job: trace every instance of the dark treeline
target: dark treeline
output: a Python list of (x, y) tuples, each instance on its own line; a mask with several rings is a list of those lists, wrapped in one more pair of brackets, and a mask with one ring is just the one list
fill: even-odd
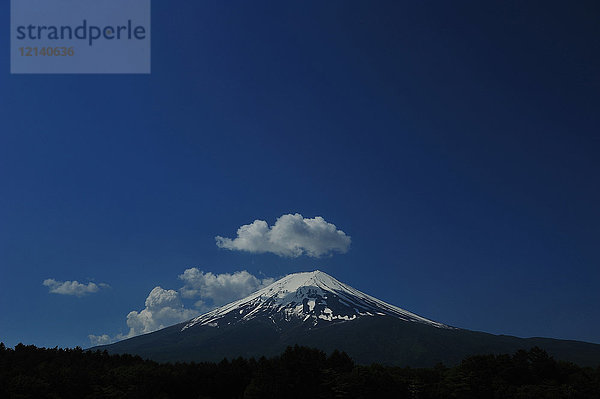
[(80, 349), (45, 349), (20, 344), (11, 350), (0, 343), (0, 398), (282, 398), (503, 398), (600, 398), (600, 368), (583, 368), (571, 363), (556, 361), (540, 348), (517, 352), (513, 355), (484, 355), (469, 357), (455, 367), (438, 366), (427, 369), (419, 369), (374, 365), (366, 366), (356, 365), (345, 353), (335, 352), (328, 356), (322, 351), (296, 346), (273, 358), (224, 360), (219, 363), (206, 363), (162, 364), (129, 355), (110, 355), (106, 352), (93, 352)]

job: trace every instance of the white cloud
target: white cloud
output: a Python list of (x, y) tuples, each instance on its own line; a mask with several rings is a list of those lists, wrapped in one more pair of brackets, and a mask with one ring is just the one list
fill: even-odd
[(145, 308), (140, 311), (131, 311), (127, 316), (127, 324), (130, 329), (127, 336), (130, 337), (155, 331), (174, 324), (188, 320), (198, 315), (198, 311), (184, 308), (180, 298), (180, 294), (174, 290), (165, 290), (157, 285), (150, 293), (145, 302)]
[(97, 335), (92, 334), (88, 335), (92, 346), (105, 345), (121, 340), (148, 333), (188, 320), (198, 315), (198, 310), (186, 309), (181, 302), (180, 295), (176, 290), (166, 290), (157, 285), (150, 293), (145, 301), (145, 308), (140, 311), (131, 311), (127, 316), (127, 326), (130, 328), (127, 334), (120, 333), (114, 336), (111, 336), (107, 334)]
[[(127, 324), (129, 331), (125, 334), (119, 334), (112, 336), (106, 334), (98, 335), (91, 334), (88, 336), (93, 346), (109, 344), (120, 340), (155, 331), (174, 324), (189, 320), (199, 315), (199, 313), (244, 297), (261, 288), (275, 281), (271, 278), (265, 278), (261, 279), (245, 271), (239, 271), (232, 273), (215, 274), (201, 271), (196, 268), (188, 268), (178, 277), (185, 283), (180, 290), (168, 290), (158, 286), (153, 289), (145, 300), (145, 308), (139, 311), (131, 311), (127, 316)], [(195, 305), (198, 309), (186, 308), (182, 301), (182, 297), (189, 300), (196, 300)]]
[(80, 283), (77, 281), (59, 281), (52, 279), (47, 279), (43, 281), (43, 285), (49, 287), (49, 292), (51, 293), (65, 295), (72, 295), (80, 297), (89, 294), (98, 292), (101, 288), (105, 288), (110, 287), (106, 284), (102, 283), (97, 284), (90, 282), (87, 284)]
[(251, 224), (241, 226), (237, 231), (237, 237), (233, 239), (219, 236), (215, 237), (218, 247), (231, 250), (245, 251), (255, 253), (264, 253), (268, 252), (287, 257), (297, 257), (304, 255), (312, 257), (320, 257), (334, 252), (347, 253), (352, 239), (342, 231), (337, 229), (335, 225), (327, 222), (320, 216), (313, 218), (304, 218), (300, 213), (284, 215), (278, 218), (273, 226), (269, 227), (266, 221), (256, 220)]
[(242, 298), (274, 282), (274, 279), (270, 278), (259, 279), (245, 270), (232, 273), (214, 274), (210, 272), (203, 272), (196, 268), (191, 268), (184, 271), (178, 278), (184, 281), (184, 285), (180, 290), (181, 295), (185, 298), (201, 298), (196, 304), (199, 309), (207, 310), (212, 302), (212, 306), (219, 306)]
[(125, 338), (120, 335), (119, 335), (115, 337), (110, 337), (110, 336), (106, 334), (96, 336), (98, 335), (89, 334), (88, 336), (92, 345), (93, 346), (106, 345), (117, 341), (120, 339)]

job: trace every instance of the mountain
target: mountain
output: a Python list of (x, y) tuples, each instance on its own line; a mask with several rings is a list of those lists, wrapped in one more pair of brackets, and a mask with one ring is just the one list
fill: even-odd
[(411, 322), (421, 323), (440, 328), (452, 328), (424, 318), (374, 298), (338, 281), (324, 272), (315, 271), (289, 275), (247, 297), (197, 317), (186, 324), (184, 330), (198, 325), (216, 327), (223, 327), (243, 323), (255, 319), (269, 319), (276, 329), (281, 331), (293, 325), (303, 324), (308, 329), (319, 327), (332, 323), (351, 321), (363, 317), (388, 316)]
[(374, 362), (386, 364), (417, 366), (431, 366), (437, 363), (456, 364), (469, 355), (485, 353), (510, 353), (535, 346), (541, 347), (557, 358), (585, 365), (600, 365), (600, 345), (588, 343), (544, 338), (520, 338), (472, 331), (449, 326), (420, 316), (377, 299), (338, 281), (324, 272), (316, 271), (289, 275), (247, 297), (201, 315), (189, 321), (151, 333), (93, 349), (107, 350), (111, 353), (130, 353), (160, 361), (218, 361), (224, 358), (272, 356), (281, 353), (286, 346), (296, 344), (318, 348), (329, 352), (338, 349), (346, 352), (358, 362), (365, 364)]

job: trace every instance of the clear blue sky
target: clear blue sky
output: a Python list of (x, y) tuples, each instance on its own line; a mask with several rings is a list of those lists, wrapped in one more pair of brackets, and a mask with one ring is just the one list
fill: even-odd
[[(290, 2), (268, 1), (152, 2), (152, 75), (9, 75), (9, 28), (0, 30), (0, 257), (0, 340), (11, 346), (19, 342), (48, 346), (90, 346), (88, 335), (127, 333), (126, 314), (144, 309), (144, 300), (155, 286), (178, 291), (183, 285), (178, 277), (188, 268), (219, 274), (244, 270), (261, 279), (317, 268), (367, 293), (431, 319), (460, 327), (494, 333), (600, 341), (600, 9), (597, 2), (372, 1)], [(318, 258), (227, 250), (216, 246), (215, 236), (235, 238), (237, 228), (260, 218), (272, 226), (281, 215), (297, 213), (309, 218), (320, 216), (352, 238), (348, 251)], [(83, 296), (51, 294), (45, 279), (110, 285)], [(7, 23), (10, 5), (4, 1), (0, 11)]]

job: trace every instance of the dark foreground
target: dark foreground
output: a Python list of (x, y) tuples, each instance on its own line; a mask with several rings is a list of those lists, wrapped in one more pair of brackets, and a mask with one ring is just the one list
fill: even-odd
[(455, 367), (439, 366), (419, 369), (383, 366), (379, 365), (357, 366), (345, 353), (335, 352), (328, 356), (322, 351), (301, 347), (290, 347), (282, 354), (273, 358), (224, 360), (218, 363), (194, 363), (162, 364), (129, 355), (110, 355), (105, 352), (93, 352), (80, 349), (46, 349), (18, 344), (14, 349), (8, 349), (0, 343), (0, 398), (282, 398), (544, 398), (600, 398), (600, 368), (580, 367), (569, 362), (556, 361), (539, 348), (517, 352), (512, 355), (485, 355), (468, 357)]

